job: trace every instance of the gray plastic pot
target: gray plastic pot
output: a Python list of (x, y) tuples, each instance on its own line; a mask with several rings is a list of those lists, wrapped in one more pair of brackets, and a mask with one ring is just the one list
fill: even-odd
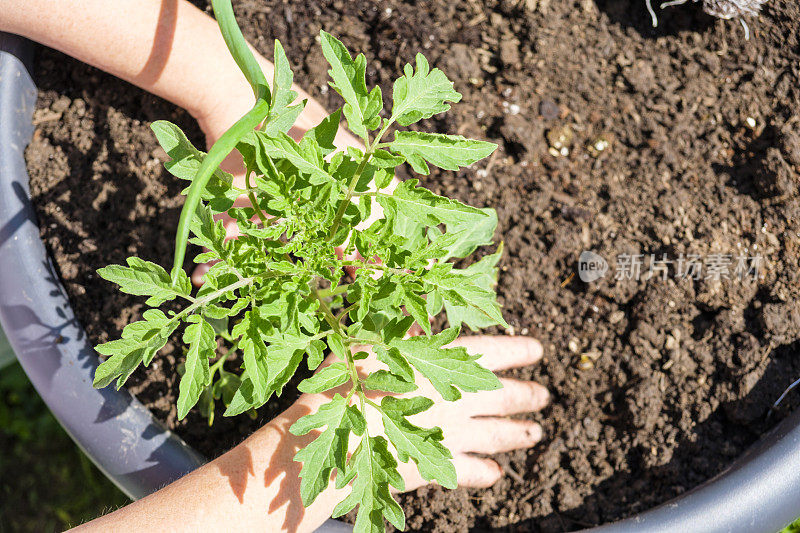
[[(0, 33), (0, 322), (20, 362), (42, 398), (71, 437), (115, 484), (132, 498), (140, 498), (200, 466), (205, 460), (152, 417), (151, 413), (125, 390), (95, 390), (90, 383), (99, 360), (77, 321), (41, 241), (30, 199), (23, 152), (32, 134), (31, 117), (37, 93), (29, 73), (32, 44), (16, 36)], [(623, 521), (591, 530), (604, 533), (709, 532), (775, 533), (800, 514), (800, 411), (794, 413), (719, 476), (682, 496), (652, 510)], [(349, 525), (330, 520), (319, 530), (332, 533), (352, 531)]]

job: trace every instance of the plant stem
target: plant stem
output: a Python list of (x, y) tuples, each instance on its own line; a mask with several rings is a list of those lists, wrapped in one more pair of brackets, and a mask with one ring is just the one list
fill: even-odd
[(238, 349), (239, 341), (237, 340), (225, 354), (221, 355), (217, 361), (210, 367), (210, 375), (213, 377), (216, 372), (220, 369), (231, 353), (236, 351)]
[(364, 155), (358, 167), (351, 180), (344, 200), (338, 208), (330, 231), (328, 236), (328, 240), (332, 239), (335, 235), (341, 223), (342, 218), (346, 209), (353, 197), (355, 188), (367, 163), (374, 152), (379, 145), (381, 139), (393, 121), (393, 120), (386, 122), (372, 143), (367, 142), (365, 149)]
[(321, 296), (317, 288), (312, 286), (310, 286), (312, 293), (318, 301), (323, 312), (324, 318), (334, 331), (340, 335), (344, 337), (339, 324), (329, 307), (325, 301)]
[(360, 307), (360, 302), (355, 302), (341, 311), (340, 312), (335, 318), (336, 318), (337, 322), (341, 322), (341, 321), (350, 311), (359, 307)]
[(178, 284), (179, 272), (182, 268), (189, 236), (189, 225), (201, 200), (202, 193), (214, 173), (225, 158), (233, 151), (240, 139), (260, 125), (269, 114), (271, 97), (266, 78), (243, 36), (235, 18), (230, 0), (212, 0), (212, 6), (223, 38), (231, 54), (252, 88), (256, 99), (254, 106), (216, 141), (202, 162), (188, 191), (186, 201), (182, 209), (176, 234), (176, 245), (171, 275), (173, 286)]
[(255, 280), (255, 277), (250, 277), (246, 278), (242, 278), (236, 282), (210, 293), (203, 297), (195, 300), (195, 302), (171, 318), (171, 320), (176, 320), (187, 314), (191, 314), (196, 309), (203, 306), (221, 296), (227, 292), (243, 287), (251, 283)]
[(329, 297), (335, 296), (340, 294), (344, 294), (349, 289), (349, 284), (342, 284), (344, 285), (339, 285), (335, 288), (323, 289), (318, 290), (319, 295), (324, 298)]
[(267, 226), (268, 222), (258, 203), (253, 189), (250, 182), (250, 172), (246, 172), (246, 183), (248, 190), (248, 197), (256, 213), (262, 224), (262, 225)]
[(338, 208), (330, 231), (327, 240), (329, 240), (333, 238), (338, 230), (345, 211), (352, 199), (354, 190), (367, 163), (372, 154), (371, 150), (367, 149), (356, 171), (351, 179), (345, 198)]
[(365, 397), (365, 399), (366, 403), (374, 408), (380, 412), (383, 413), (383, 409), (380, 405)]
[(356, 261), (340, 261), (340, 266), (351, 266), (368, 269), (386, 271), (398, 274), (407, 274), (409, 273), (405, 270), (392, 267), (388, 267), (384, 265), (376, 263), (368, 263)]
[(202, 307), (223, 295), (227, 292), (235, 290), (250, 284), (257, 278), (267, 278), (284, 276), (289, 275), (288, 273), (268, 271), (264, 274), (243, 278), (235, 282), (206, 295), (201, 298), (195, 299), (191, 305), (185, 308), (170, 319), (171, 321), (179, 319), (184, 316), (191, 313), (198, 308)]

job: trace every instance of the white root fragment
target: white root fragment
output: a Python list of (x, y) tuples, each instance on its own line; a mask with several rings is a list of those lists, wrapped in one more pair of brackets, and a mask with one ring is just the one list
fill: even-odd
[(652, 25), (654, 28), (658, 26), (658, 19), (656, 14), (651, 4), (651, 0), (645, 0), (648, 11), (650, 13), (652, 20)]

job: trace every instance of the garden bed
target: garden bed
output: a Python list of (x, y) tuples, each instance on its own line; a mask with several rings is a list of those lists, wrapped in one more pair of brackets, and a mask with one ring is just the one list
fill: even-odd
[[(330, 107), (339, 97), (327, 88), (326, 64), (314, 40), (321, 26), (368, 56), (368, 79), (387, 90), (395, 74), (419, 49), (448, 74), (465, 97), (435, 129), (498, 142), (501, 148), (492, 159), (457, 173), (435, 173), (423, 183), (437, 192), (499, 211), (499, 235), (507, 246), (497, 291), (514, 334), (538, 337), (546, 348), (543, 364), (513, 374), (545, 384), (553, 394), (552, 406), (540, 415), (547, 437), (537, 448), (497, 457), (509, 475), (491, 489), (446, 491), (427, 487), (402, 498), (410, 527), (427, 531), (463, 531), (470, 527), (560, 531), (611, 521), (650, 508), (717, 474), (798, 403), (794, 395), (767, 417), (770, 405), (800, 373), (798, 258), (800, 155), (800, 7), (792, 2), (772, 0), (760, 20), (752, 21), (749, 43), (737, 23), (714, 21), (692, 5), (661, 12), (660, 28), (653, 30), (642, 0), (453, 2), (237, 2), (234, 6), (246, 36), (269, 58), (273, 38), (281, 39), (296, 70), (296, 80)], [(162, 169), (166, 157), (147, 126), (165, 117), (188, 131), (197, 146), (204, 140), (187, 113), (107, 75), (45, 49), (37, 60), (36, 80), (40, 90), (34, 138), (26, 154), (41, 228), (78, 317), (96, 344), (113, 338), (142, 311), (142, 299), (124, 295), (96, 275), (96, 269), (134, 255), (169, 266), (180, 205), (180, 185)], [(147, 372), (136, 371), (128, 388), (191, 445), (211, 458), (231, 447), (292, 400), (265, 406), (258, 419), (217, 417), (212, 429), (197, 413), (176, 422), (178, 347), (170, 344)], [(726, 254), (763, 257), (759, 280), (678, 279), (674, 271), (647, 279), (648, 258), (640, 280), (614, 280), (616, 256), (621, 253), (666, 256)], [(584, 284), (575, 274), (580, 252), (592, 249), (611, 262), (604, 280)]]

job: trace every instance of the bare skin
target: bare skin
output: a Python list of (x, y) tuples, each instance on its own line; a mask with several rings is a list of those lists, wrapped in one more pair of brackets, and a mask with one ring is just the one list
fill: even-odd
[[(213, 20), (184, 0), (0, 0), (0, 30), (23, 35), (98, 67), (188, 110), (197, 119), (210, 145), (253, 104), (250, 88), (229, 54)], [(303, 509), (299, 493), (299, 464), (292, 461), (296, 451), (317, 436), (314, 432), (299, 438), (287, 432), (293, 422), (318, 408), (331, 394), (302, 395), (295, 404), (229, 452), (152, 495), (77, 528), (88, 531), (194, 531), (219, 530), (313, 531), (329, 517), (335, 504), (344, 497), (347, 489), (337, 490), (330, 486), (309, 508)], [(506, 417), (540, 410), (548, 401), (547, 389), (533, 382), (503, 379), (504, 389), (464, 395), (458, 402), (444, 402), (423, 378), (419, 377), (420, 389), (412, 394), (439, 399), (431, 409), (411, 418), (422, 427), (441, 426), (447, 447), (453, 452), (459, 486), (489, 487), (503, 475), (496, 461), (470, 454), (490, 454), (533, 447), (542, 437), (541, 427), (534, 422)], [(495, 371), (531, 365), (542, 357), (541, 345), (533, 339), (517, 337), (466, 337), (453, 343), (483, 355), (480, 363)], [(293, 131), (298, 136), (328, 115), (322, 106), (310, 98)], [(399, 465), (408, 491), (425, 485), (413, 464)], [(383, 366), (373, 356), (358, 362), (360, 373), (367, 374)], [(340, 129), (337, 145), (360, 144), (353, 136)], [(271, 63), (256, 53), (268, 80), (273, 70)], [(371, 435), (381, 434), (380, 422), (368, 417)], [(236, 172), (238, 161), (230, 160), (227, 169)], [(301, 98), (309, 98), (301, 88), (295, 87)]]
[[(312, 532), (329, 517), (336, 503), (345, 497), (348, 489), (336, 490), (332, 483), (309, 508), (303, 509), (300, 497), (300, 464), (292, 461), (295, 452), (318, 435), (314, 433), (301, 437), (292, 436), (287, 429), (300, 417), (317, 410), (332, 394), (302, 395), (295, 404), (229, 452), (156, 493), (80, 527), (76, 531), (192, 531), (275, 531)], [(439, 426), (444, 430), (444, 444), (452, 450), (459, 486), (489, 487), (504, 475), (498, 464), (491, 459), (475, 457), (472, 453), (490, 454), (531, 447), (541, 439), (541, 428), (536, 422), (505, 418), (509, 415), (540, 410), (549, 401), (546, 388), (532, 382), (503, 379), (504, 388), (495, 391), (467, 394), (457, 402), (437, 401), (432, 408), (411, 418), (412, 422), (423, 427)], [(533, 364), (541, 358), (541, 346), (535, 340), (518, 337), (466, 337), (455, 342), (471, 351), (484, 353), (481, 363), (494, 371)], [(400, 463), (399, 470), (409, 491), (424, 485), (413, 463)], [(422, 395), (439, 399), (438, 394), (418, 375), (419, 390), (406, 396)], [(373, 357), (359, 362), (359, 373), (367, 373), (381, 366)], [(370, 435), (382, 434), (380, 422), (368, 415)]]

